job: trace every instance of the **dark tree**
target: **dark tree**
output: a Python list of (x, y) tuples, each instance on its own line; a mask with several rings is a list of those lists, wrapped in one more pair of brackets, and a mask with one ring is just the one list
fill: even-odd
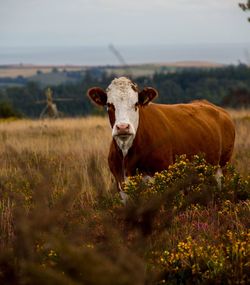
[(0, 102), (0, 118), (8, 118), (12, 117), (16, 118), (20, 118), (22, 117), (21, 113), (14, 109), (14, 107), (8, 102)]
[[(250, 11), (250, 0), (249, 0), (245, 3), (239, 3), (240, 8), (244, 11), (247, 12), (245, 11)], [(249, 23), (250, 22), (250, 18), (248, 18)]]

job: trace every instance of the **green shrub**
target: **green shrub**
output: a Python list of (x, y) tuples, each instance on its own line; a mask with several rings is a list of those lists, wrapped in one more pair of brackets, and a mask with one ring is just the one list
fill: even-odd
[(221, 186), (220, 188), (217, 182), (215, 176), (216, 171), (218, 167), (208, 164), (202, 156), (195, 155), (192, 160), (187, 159), (185, 155), (178, 157), (175, 164), (169, 166), (168, 170), (163, 171), (155, 174), (152, 178), (146, 179), (140, 174), (132, 177), (129, 177), (124, 185), (124, 191), (128, 194), (131, 199), (152, 199), (153, 196), (161, 194), (166, 194), (174, 188), (176, 194), (173, 202), (174, 206), (180, 208), (185, 204), (189, 203), (193, 199), (201, 204), (205, 204), (213, 202), (218, 203), (228, 199), (231, 201), (245, 200), (250, 198), (249, 194), (250, 186), (250, 177), (247, 179), (243, 179), (231, 165), (227, 165), (224, 171), (226, 175), (221, 178)]

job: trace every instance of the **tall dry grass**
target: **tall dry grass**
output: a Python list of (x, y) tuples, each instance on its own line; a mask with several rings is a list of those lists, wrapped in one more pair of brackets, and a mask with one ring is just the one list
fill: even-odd
[[(0, 123), (0, 283), (7, 284), (98, 284), (160, 284), (166, 279), (175, 284), (184, 278), (191, 278), (187, 284), (194, 284), (198, 280), (213, 283), (226, 279), (227, 283), (234, 275), (241, 281), (247, 280), (245, 275), (248, 250), (246, 244), (247, 239), (245, 230), (248, 228), (249, 204), (246, 200), (246, 184), (233, 174), (226, 179), (227, 188), (218, 194), (211, 175), (193, 176), (190, 169), (185, 169), (186, 179), (180, 178), (178, 164), (171, 180), (176, 178), (176, 183), (170, 187), (170, 191), (159, 196), (152, 196), (150, 203), (139, 198), (125, 208), (120, 203), (114, 187), (114, 182), (108, 168), (107, 159), (111, 133), (107, 118), (94, 117), (74, 119), (5, 121)], [(230, 110), (236, 126), (236, 143), (232, 162), (243, 176), (250, 174), (250, 128), (249, 111), (245, 110), (238, 111)], [(183, 187), (195, 192), (187, 199), (183, 196), (175, 197), (176, 190), (181, 193)], [(205, 179), (201, 187), (206, 192), (197, 192), (193, 185), (200, 177)], [(172, 205), (172, 201), (177, 201), (180, 205), (180, 210)], [(218, 201), (210, 202), (212, 195), (219, 196)], [(236, 251), (235, 247), (240, 241), (242, 252)], [(200, 164), (197, 169), (203, 168), (209, 170), (206, 165)], [(162, 179), (158, 187), (166, 188)], [(132, 184), (131, 188), (136, 194), (138, 189)], [(208, 243), (212, 252), (206, 251)], [(220, 264), (228, 266), (224, 271)], [(198, 205), (191, 205), (194, 201), (198, 201)], [(175, 267), (178, 261), (179, 272)], [(197, 273), (192, 274), (193, 266)]]
[[(77, 168), (85, 179), (88, 175), (87, 166), (91, 157), (94, 157), (106, 180), (107, 190), (110, 185), (110, 175), (107, 164), (107, 158), (109, 146), (111, 139), (111, 132), (107, 118), (99, 117), (90, 117), (88, 118), (67, 119), (47, 120), (22, 120), (0, 123), (0, 153), (3, 158), (6, 151), (11, 149), (20, 154), (24, 152), (29, 152), (35, 155), (40, 155), (48, 157), (55, 155), (59, 158), (64, 158), (67, 162), (69, 173), (71, 168)], [(241, 110), (229, 110), (230, 113), (235, 123), (236, 129), (236, 135), (235, 148), (232, 162), (236, 165), (239, 170), (244, 174), (250, 173), (250, 163), (248, 163), (250, 156), (250, 110), (243, 109)], [(6, 156), (3, 160), (7, 163), (8, 158)]]
[(0, 125), (0, 162), (2, 175), (8, 176), (21, 171), (13, 160), (16, 159), (22, 160), (26, 164), (26, 168), (32, 170), (37, 163), (36, 167), (42, 167), (53, 173), (57, 173), (57, 181), (54, 182), (54, 188), (58, 191), (64, 191), (71, 182), (75, 178), (74, 175), (77, 175), (80, 185), (80, 190), (87, 195), (88, 199), (92, 199), (93, 187), (97, 187), (101, 179), (101, 187), (105, 192), (112, 188), (112, 181), (110, 172), (107, 165), (107, 154), (108, 148), (111, 138), (108, 124), (106, 119), (98, 117), (91, 117), (93, 118), (75, 119), (41, 120), (34, 121), (30, 120), (24, 120), (2, 123)]
[(43, 154), (47, 154), (50, 152), (67, 153), (71, 152), (76, 153), (81, 156), (90, 152), (95, 151), (98, 153), (104, 149), (106, 150), (110, 141), (109, 127), (106, 119), (99, 117), (90, 117), (92, 118), (66, 119), (62, 119), (52, 120), (48, 119), (44, 120), (22, 120), (2, 122), (0, 124), (0, 132), (1, 138), (0, 145), (2, 150), (9, 146), (13, 147), (18, 152), (28, 149), (31, 151), (35, 151)]
[(229, 112), (231, 115), (234, 121), (236, 129), (236, 136), (234, 152), (232, 162), (236, 167), (242, 175), (246, 176), (250, 174), (250, 110), (248, 109), (244, 109), (236, 110), (230, 109)]

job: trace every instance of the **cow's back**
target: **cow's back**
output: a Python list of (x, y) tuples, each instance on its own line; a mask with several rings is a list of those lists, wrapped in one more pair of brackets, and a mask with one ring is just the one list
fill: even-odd
[(222, 167), (231, 157), (233, 148), (235, 135), (235, 129), (232, 121), (229, 115), (225, 110), (210, 103), (205, 101), (198, 101), (188, 104), (177, 104), (173, 105), (155, 104), (151, 104), (146, 108), (142, 109), (140, 115), (140, 124), (141, 130), (138, 130), (138, 136), (143, 136), (150, 124), (150, 134), (148, 139), (151, 140), (151, 148), (148, 140), (148, 148), (153, 151), (155, 147), (160, 147), (163, 154), (165, 147), (171, 148), (172, 156), (183, 154), (191, 155), (199, 153), (204, 153), (208, 162), (215, 165), (220, 163)]

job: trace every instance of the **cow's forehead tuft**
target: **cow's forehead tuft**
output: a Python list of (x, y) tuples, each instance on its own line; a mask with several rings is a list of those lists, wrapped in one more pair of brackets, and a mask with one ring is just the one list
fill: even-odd
[(136, 84), (134, 83), (129, 79), (125, 77), (121, 77), (119, 78), (115, 78), (108, 87), (107, 90), (107, 92), (109, 92), (113, 90), (113, 89), (118, 90), (122, 92), (125, 92), (131, 88), (136, 92), (138, 92), (138, 88)]

